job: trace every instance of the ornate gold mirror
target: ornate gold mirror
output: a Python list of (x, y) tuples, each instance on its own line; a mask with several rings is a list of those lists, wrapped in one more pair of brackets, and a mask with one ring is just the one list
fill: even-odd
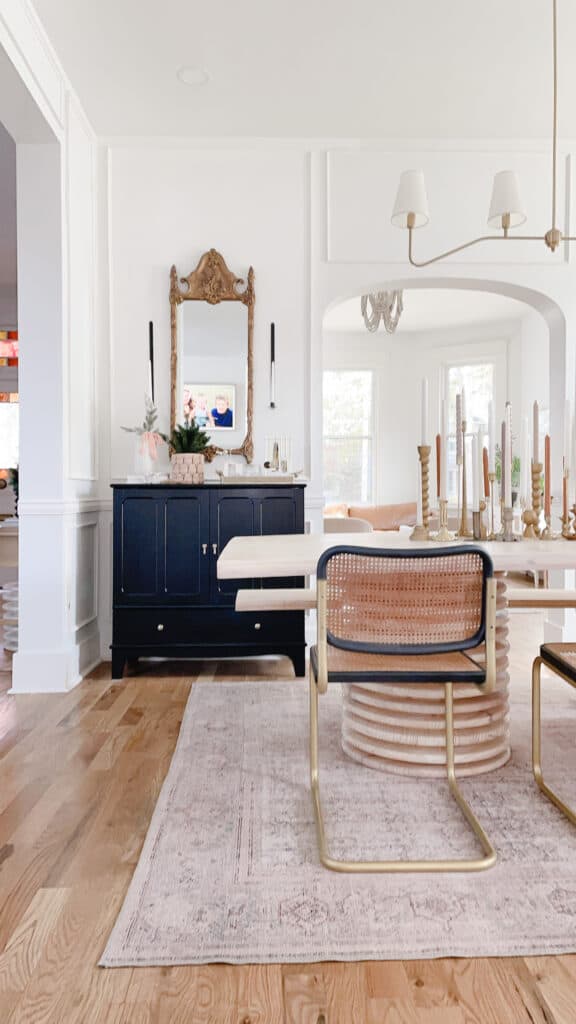
[(170, 272), (171, 343), (171, 428), (193, 418), (210, 436), (212, 443), (211, 455), (222, 453), (243, 455), (249, 464), (253, 457), (252, 423), (253, 417), (253, 366), (254, 272), (250, 266), (246, 280), (235, 276), (228, 268), (221, 254), (212, 248), (202, 256), (196, 268), (186, 277), (179, 277), (174, 265)]

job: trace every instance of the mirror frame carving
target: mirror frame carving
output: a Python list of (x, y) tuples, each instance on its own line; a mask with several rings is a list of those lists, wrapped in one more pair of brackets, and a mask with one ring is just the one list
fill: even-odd
[(174, 264), (170, 271), (171, 345), (171, 392), (170, 425), (171, 432), (176, 425), (176, 413), (178, 369), (178, 306), (185, 301), (205, 301), (213, 305), (226, 301), (237, 301), (247, 306), (248, 319), (247, 358), (246, 435), (240, 447), (232, 449), (212, 445), (205, 456), (210, 462), (216, 454), (242, 455), (249, 464), (253, 459), (253, 348), (254, 306), (255, 300), (253, 267), (249, 268), (247, 279), (239, 278), (229, 270), (222, 255), (213, 248), (202, 255), (195, 269), (186, 277), (179, 278)]

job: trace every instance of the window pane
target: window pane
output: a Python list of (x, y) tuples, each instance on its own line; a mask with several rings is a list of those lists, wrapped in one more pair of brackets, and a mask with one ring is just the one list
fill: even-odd
[(372, 466), (373, 446), (373, 375), (371, 370), (326, 370), (323, 377), (324, 465), (324, 495), (327, 502), (361, 503), (371, 501), (373, 496)]
[(372, 438), (332, 438), (326, 437), (324, 441), (324, 496), (327, 503), (342, 502), (353, 504), (369, 502), (372, 497)]
[(18, 466), (18, 436), (19, 412), (18, 395), (14, 393), (0, 393), (0, 468), (12, 468)]
[(494, 390), (494, 364), (490, 363), (469, 365), (451, 366), (448, 370), (449, 431), (454, 434), (456, 427), (455, 416), (456, 394), (464, 388), (466, 395), (467, 417), (467, 430), (472, 433), (476, 431), (482, 425), (487, 426), (488, 422), (489, 402), (493, 400)]
[(324, 371), (323, 382), (323, 413), (324, 425), (323, 432), (325, 436), (372, 435), (372, 371), (330, 371)]

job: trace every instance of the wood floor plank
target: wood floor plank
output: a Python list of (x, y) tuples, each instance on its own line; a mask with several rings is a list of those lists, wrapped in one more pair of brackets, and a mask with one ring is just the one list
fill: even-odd
[(17, 927), (10, 937), (4, 951), (0, 956), (0, 1007), (3, 1002), (3, 992), (22, 993), (30, 981), (58, 920), (69, 894), (67, 889), (39, 889), (36, 893)]
[(282, 973), (280, 965), (243, 965), (235, 968), (237, 990), (236, 995), (236, 1020), (243, 1024), (284, 1024)]
[(283, 987), (285, 1024), (318, 1024), (319, 1015), (328, 1015), (328, 994), (322, 969), (323, 965), (319, 965), (305, 965), (294, 969), (290, 968), (283, 970)]
[(237, 994), (235, 969), (227, 965), (208, 965), (199, 967), (143, 968), (134, 970), (120, 1018), (119, 1024), (211, 1024), (238, 1024), (236, 1009)]

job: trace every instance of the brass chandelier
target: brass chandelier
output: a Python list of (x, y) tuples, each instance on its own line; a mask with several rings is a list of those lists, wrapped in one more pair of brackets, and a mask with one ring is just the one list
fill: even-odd
[(429, 220), (428, 204), (423, 172), (419, 170), (409, 170), (402, 173), (392, 216), (392, 225), (408, 229), (408, 257), (411, 264), (417, 267), (425, 267), (485, 241), (543, 241), (553, 253), (562, 242), (576, 241), (576, 237), (564, 235), (556, 225), (557, 207), (557, 139), (558, 93), (557, 26), (557, 0), (552, 0), (553, 40), (553, 117), (552, 150), (552, 227), (542, 236), (510, 234), (510, 230), (523, 224), (526, 218), (520, 198), (517, 176), (514, 171), (507, 170), (498, 172), (495, 176), (488, 218), (489, 227), (501, 230), (501, 234), (484, 235), (462, 244), (424, 261), (417, 261), (413, 255), (413, 233), (415, 229), (425, 226)]

